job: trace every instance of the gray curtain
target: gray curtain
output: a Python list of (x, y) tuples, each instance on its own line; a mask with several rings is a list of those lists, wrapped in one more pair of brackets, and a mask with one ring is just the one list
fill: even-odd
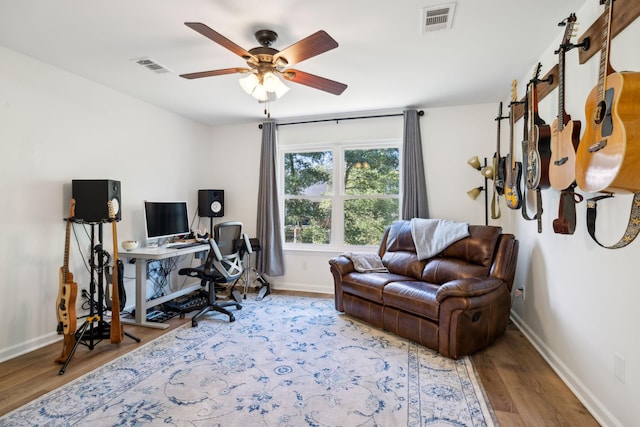
[(402, 180), (403, 190), (402, 219), (421, 218), (428, 218), (428, 205), (421, 139), (419, 118), (417, 110), (413, 109), (403, 111), (404, 124), (403, 143), (403, 171)]
[(277, 173), (277, 147), (276, 122), (264, 122), (262, 130), (262, 136), (257, 215), (257, 236), (260, 242), (261, 250), (258, 254), (256, 264), (257, 270), (269, 276), (280, 276), (284, 274), (284, 255), (281, 234), (281, 222), (279, 212)]

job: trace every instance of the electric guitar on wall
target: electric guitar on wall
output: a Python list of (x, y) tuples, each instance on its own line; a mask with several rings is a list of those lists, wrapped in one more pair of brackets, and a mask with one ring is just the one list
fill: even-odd
[(526, 185), (528, 189), (541, 189), (549, 187), (549, 165), (551, 153), (550, 146), (550, 128), (540, 117), (538, 113), (538, 103), (537, 86), (539, 79), (541, 64), (538, 63), (532, 80), (528, 86), (527, 106), (529, 114), (528, 120), (528, 124), (526, 172)]
[(514, 108), (517, 102), (517, 81), (513, 79), (512, 86), (512, 96), (510, 106), (510, 112), (509, 116), (510, 124), (510, 151), (506, 158), (505, 183), (504, 194), (507, 206), (512, 209), (520, 209), (522, 198), (520, 187), (520, 183), (522, 176), (522, 163), (515, 161), (514, 144), (515, 118)]
[(575, 176), (576, 151), (578, 146), (581, 127), (581, 122), (571, 120), (571, 116), (565, 112), (564, 98), (565, 92), (564, 88), (565, 72), (565, 52), (573, 47), (570, 42), (573, 36), (577, 16), (573, 13), (558, 25), (566, 26), (562, 42), (558, 50), (559, 58), (558, 106), (557, 117), (552, 124), (551, 131), (551, 157), (549, 165), (549, 179), (551, 187), (557, 190), (564, 190), (574, 184)]
[(605, 0), (605, 18), (602, 33), (601, 54), (598, 83), (588, 95), (585, 106), (586, 127), (576, 153), (576, 183), (585, 192), (606, 192), (620, 190), (630, 191), (635, 193), (640, 192), (640, 130), (640, 72), (615, 72), (609, 62), (611, 30), (611, 22), (613, 14), (612, 0)]
[(76, 306), (77, 288), (77, 283), (74, 282), (73, 274), (69, 270), (69, 249), (70, 243), (71, 225), (75, 212), (75, 199), (71, 199), (69, 211), (69, 216), (66, 220), (66, 231), (64, 257), (63, 265), (59, 271), (59, 291), (56, 306), (56, 311), (58, 323), (58, 330), (62, 332), (64, 336), (63, 343), (63, 349), (61, 355), (55, 359), (55, 363), (64, 363), (71, 353), (75, 344), (75, 335), (77, 324)]
[(503, 117), (503, 105), (500, 101), (498, 116), (496, 119), (497, 123), (497, 145), (493, 160), (494, 180), (494, 187), (496, 194), (503, 195), (505, 190), (506, 158), (501, 156), (500, 147), (501, 128), (500, 123), (506, 117)]
[(119, 343), (123, 341), (124, 337), (124, 331), (120, 319), (119, 286), (120, 278), (122, 274), (122, 270), (119, 265), (121, 262), (118, 257), (117, 234), (117, 223), (113, 206), (112, 201), (108, 201), (108, 205), (109, 217), (112, 223), (113, 245), (113, 261), (114, 265), (112, 279), (112, 292), (111, 290), (112, 299), (111, 303), (112, 307), (112, 311), (110, 330), (110, 339), (111, 343)]

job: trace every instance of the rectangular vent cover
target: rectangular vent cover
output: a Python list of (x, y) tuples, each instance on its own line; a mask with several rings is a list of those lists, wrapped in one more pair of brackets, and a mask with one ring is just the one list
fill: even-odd
[(455, 3), (451, 3), (449, 4), (426, 7), (422, 9), (422, 17), (421, 21), (422, 25), (422, 34), (439, 30), (450, 29), (452, 24), (455, 7)]
[(133, 59), (137, 64), (142, 66), (158, 74), (169, 73), (170, 71), (164, 67), (153, 61), (148, 58), (140, 58), (136, 59)]

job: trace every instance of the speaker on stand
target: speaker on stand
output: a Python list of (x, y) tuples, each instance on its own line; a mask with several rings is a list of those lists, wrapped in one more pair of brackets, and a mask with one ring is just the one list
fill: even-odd
[(213, 236), (213, 218), (222, 217), (224, 216), (224, 190), (208, 189), (201, 190), (198, 190), (198, 215), (201, 217), (210, 217), (210, 235)]
[(120, 181), (104, 179), (106, 180), (72, 180), (72, 196), (75, 200), (75, 218), (76, 222), (97, 223), (111, 222), (108, 206), (108, 202), (111, 200), (116, 221), (121, 221), (121, 186)]

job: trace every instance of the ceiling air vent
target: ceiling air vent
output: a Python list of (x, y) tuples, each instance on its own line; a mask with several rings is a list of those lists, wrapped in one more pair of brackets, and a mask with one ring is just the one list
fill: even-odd
[(148, 58), (140, 58), (132, 60), (134, 61), (139, 65), (140, 65), (158, 74), (169, 73), (170, 71), (157, 63), (153, 61)]
[(449, 4), (426, 7), (422, 9), (422, 33), (430, 32), (447, 29), (450, 29), (452, 24), (455, 7), (455, 3), (451, 3)]

